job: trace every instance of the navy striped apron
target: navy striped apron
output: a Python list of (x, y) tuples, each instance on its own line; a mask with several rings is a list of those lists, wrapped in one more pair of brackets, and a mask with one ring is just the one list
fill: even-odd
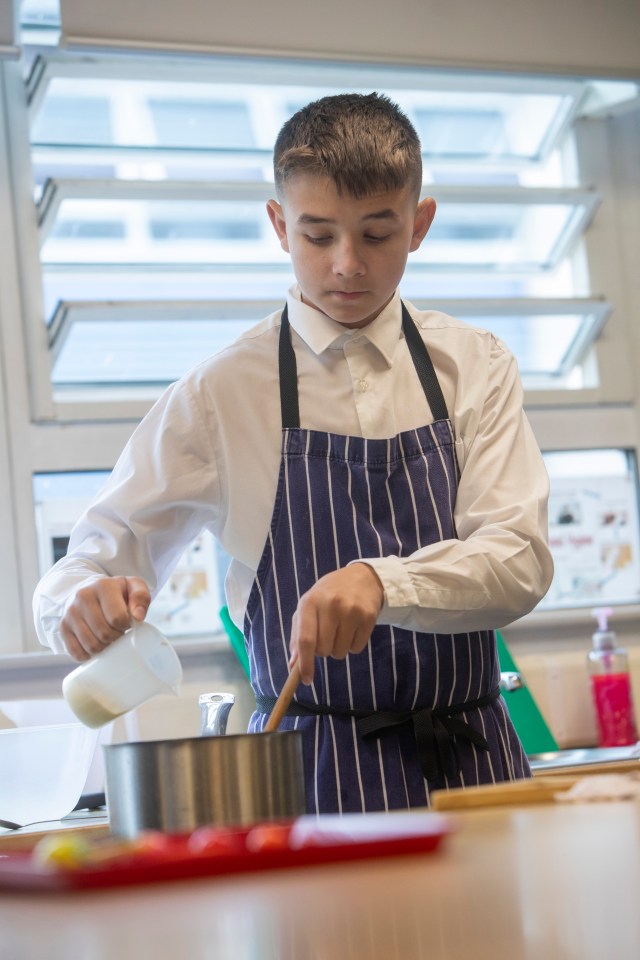
[[(399, 809), (428, 805), (430, 789), (466, 786), (530, 776), (529, 765), (498, 689), (500, 672), (494, 631), (453, 634), (424, 633), (377, 624), (365, 651), (342, 660), (316, 657), (313, 685), (300, 687), (280, 728), (302, 730), (308, 812), (352, 812)], [(244, 628), (257, 707), (248, 730), (259, 733), (288, 675), (290, 626), (300, 597), (322, 576), (362, 557), (406, 556), (431, 543), (456, 537), (453, 513), (459, 474), (452, 426), (427, 348), (403, 303), (403, 332), (435, 422), (388, 439), (365, 439), (299, 428), (296, 360), (285, 306), (280, 333), (280, 385), (283, 429), (281, 463), (271, 526), (247, 605)]]

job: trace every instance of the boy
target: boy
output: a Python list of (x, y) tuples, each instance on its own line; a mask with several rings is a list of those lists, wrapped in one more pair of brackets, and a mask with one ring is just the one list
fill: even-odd
[(281, 728), (303, 730), (309, 811), (328, 812), (405, 808), (429, 804), (429, 790), (527, 776), (530, 769), (500, 696), (494, 629), (530, 611), (549, 587), (553, 569), (546, 541), (548, 482), (540, 454), (522, 410), (522, 392), (513, 356), (492, 335), (432, 311), (422, 312), (401, 301), (397, 290), (409, 253), (419, 248), (436, 213), (433, 198), (419, 199), (422, 177), (420, 142), (409, 121), (386, 96), (344, 94), (313, 102), (293, 116), (280, 131), (274, 154), (276, 196), (266, 209), (283, 248), (290, 254), (297, 281), (283, 308), (169, 388), (133, 435), (103, 492), (74, 528), (68, 554), (42, 579), (34, 603), (40, 640), (81, 660), (98, 652), (140, 618), (186, 545), (204, 526), (213, 532), (233, 559), (225, 588), (235, 622), (244, 624), (257, 707), (249, 729), (259, 732), (295, 658), (299, 659), (303, 682)]

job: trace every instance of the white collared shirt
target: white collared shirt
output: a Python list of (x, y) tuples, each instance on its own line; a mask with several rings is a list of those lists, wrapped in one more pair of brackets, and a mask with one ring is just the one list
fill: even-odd
[[(155, 596), (185, 548), (204, 527), (213, 532), (232, 559), (226, 582), (227, 602), (234, 621), (242, 627), (245, 607), (270, 526), (280, 465), (281, 425), (278, 371), (278, 342), (281, 313), (276, 312), (168, 388), (134, 432), (103, 491), (74, 527), (67, 554), (42, 579), (33, 598), (36, 627), (41, 642), (64, 653), (57, 624), (78, 588), (99, 576), (141, 576)], [(501, 627), (530, 611), (549, 588), (553, 567), (547, 544), (548, 479), (538, 447), (522, 408), (522, 389), (514, 356), (490, 333), (434, 311), (421, 312), (405, 301), (427, 344), (453, 424), (461, 476), (454, 516), (458, 539), (434, 543), (409, 556), (367, 559), (383, 583), (386, 598), (378, 621), (421, 631), (450, 633)], [(298, 371), (300, 426), (306, 428), (374, 439), (388, 438), (433, 421), (402, 332), (399, 293), (368, 327), (350, 331), (301, 301), (298, 287), (290, 289), (287, 300)]]

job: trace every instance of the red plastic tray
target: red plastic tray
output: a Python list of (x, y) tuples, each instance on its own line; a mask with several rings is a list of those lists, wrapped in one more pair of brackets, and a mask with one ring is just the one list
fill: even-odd
[(276, 825), (300, 843), (297, 847), (250, 849), (244, 844), (251, 830), (216, 829), (216, 836), (230, 840), (238, 848), (232, 852), (196, 853), (189, 847), (190, 834), (169, 837), (166, 850), (125, 854), (107, 863), (60, 868), (40, 865), (29, 851), (0, 856), (0, 890), (41, 892), (85, 890), (167, 882), (205, 877), (212, 878), (257, 871), (285, 869), (381, 857), (392, 857), (430, 853), (436, 850), (451, 829), (451, 822), (439, 814), (402, 814), (347, 815), (343, 817), (304, 817), (292, 823)]

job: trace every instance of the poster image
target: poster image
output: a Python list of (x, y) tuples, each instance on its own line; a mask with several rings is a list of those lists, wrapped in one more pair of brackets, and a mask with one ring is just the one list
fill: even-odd
[(549, 505), (549, 542), (555, 564), (555, 575), (551, 588), (538, 608), (556, 608), (605, 603), (635, 603), (640, 599), (640, 541), (638, 525), (637, 492), (633, 473), (618, 476), (552, 477)]

